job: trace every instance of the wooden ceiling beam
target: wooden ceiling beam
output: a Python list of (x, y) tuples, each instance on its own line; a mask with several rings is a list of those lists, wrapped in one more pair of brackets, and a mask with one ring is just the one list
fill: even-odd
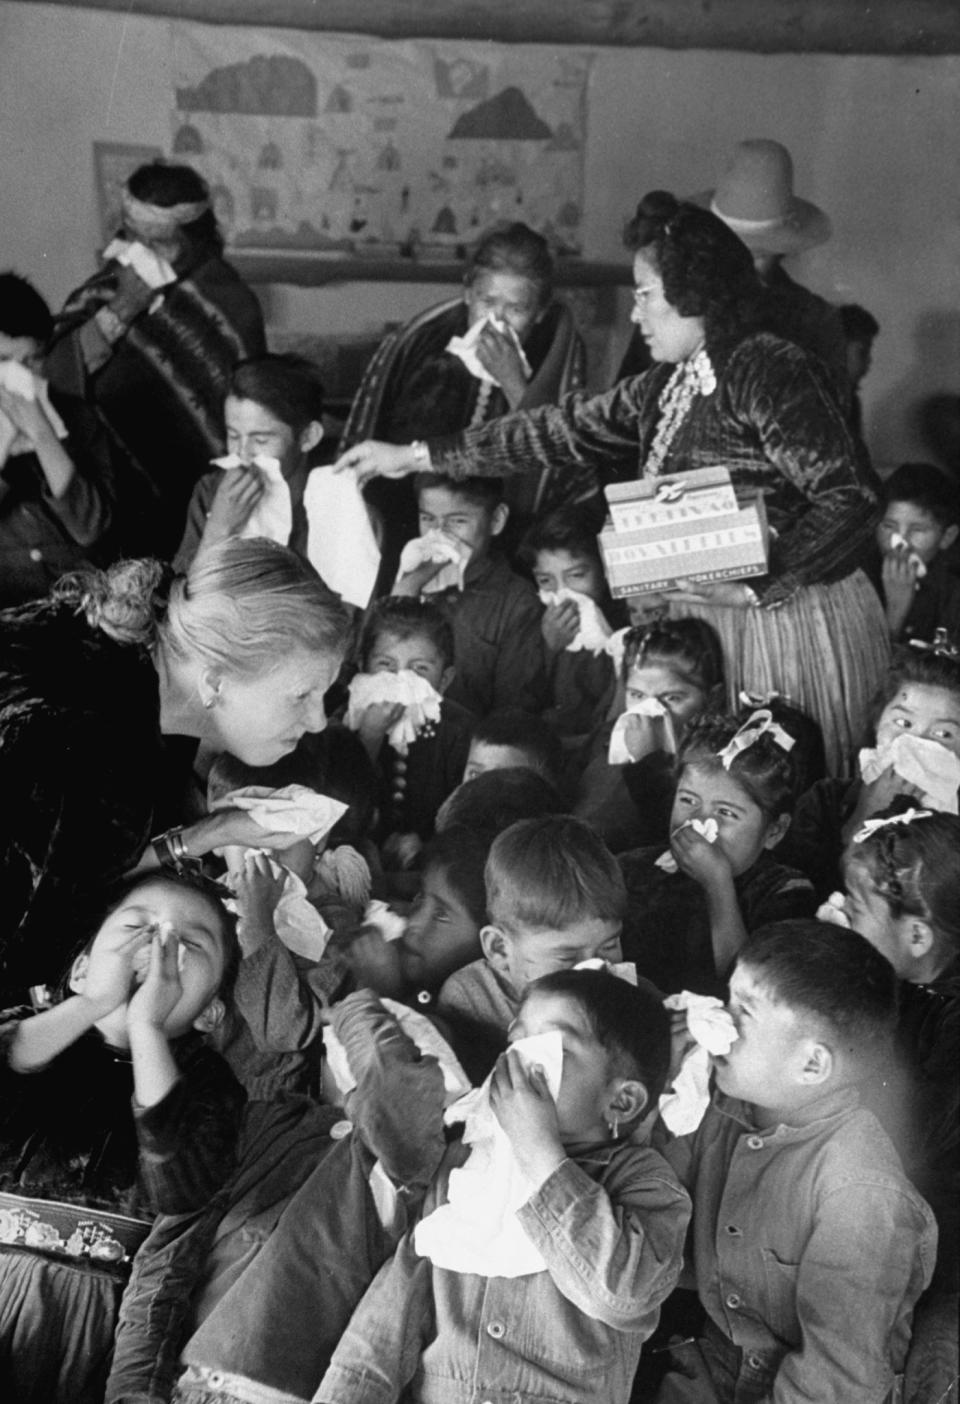
[(531, 43), (781, 52), (817, 52), (843, 54), (960, 54), (960, 3), (956, 0), (83, 0), (25, 0), (29, 3), (54, 3), (77, 9), (92, 9), (218, 24), (267, 26), (363, 34), (392, 39), (425, 37)]

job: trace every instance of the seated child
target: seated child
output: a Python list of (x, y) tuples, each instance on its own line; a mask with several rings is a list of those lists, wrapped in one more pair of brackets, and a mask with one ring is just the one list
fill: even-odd
[(0, 609), (45, 595), (58, 576), (86, 563), (109, 527), (113, 509), (112, 476), (109, 446), (95, 416), (75, 397), (48, 394), (46, 381), (39, 377), (40, 354), (52, 331), (53, 320), (45, 301), (30, 283), (12, 272), (0, 273)]
[(877, 544), (882, 555), (881, 590), (892, 640), (907, 643), (913, 639), (932, 643), (938, 628), (944, 628), (954, 644), (960, 645), (960, 579), (950, 571), (947, 554), (960, 532), (960, 505), (954, 485), (945, 473), (931, 464), (909, 463), (901, 465), (884, 483), (885, 512), (877, 530)]
[(454, 1049), (472, 1077), (480, 1066), (488, 1072), (493, 1053), (500, 1051), (528, 984), (541, 976), (595, 957), (618, 962), (625, 893), (622, 878), (616, 862), (591, 827), (569, 816), (522, 820), (500, 834), (492, 844), (485, 871), (487, 923), (479, 933), (483, 956), (450, 976), (440, 990), (436, 1010), (452, 1029)]
[(697, 619), (680, 619), (629, 630), (625, 636), (621, 672), (626, 712), (618, 721), (608, 721), (591, 742), (591, 757), (581, 778), (575, 813), (595, 826), (615, 853), (638, 846), (666, 842), (675, 778), (675, 754), (685, 732), (704, 711), (721, 704), (724, 688), (723, 660), (719, 639), (709, 624)]
[(855, 836), (844, 857), (845, 900), (842, 909), (850, 926), (890, 961), (901, 983), (897, 1040), (899, 1076), (888, 1076), (876, 1108), (896, 1143), (908, 1175), (934, 1210), (940, 1232), (934, 1280), (918, 1306), (908, 1367), (906, 1397), (911, 1400), (947, 1398), (958, 1374), (958, 1273), (960, 1269), (960, 911), (960, 820), (953, 814), (911, 811), (869, 822)]
[(442, 1069), (415, 1027), (401, 1023), (369, 991), (349, 995), (329, 1011), (330, 1029), (344, 1055), (334, 1061), (346, 1080), (334, 1090), (335, 1106), (296, 1096), (249, 1104), (240, 1142), (236, 1174), (198, 1217), (159, 1220), (139, 1254), (124, 1301), (107, 1398), (112, 1401), (171, 1398), (179, 1404), (226, 1404), (310, 1399), (363, 1292), (415, 1214), (443, 1154), (443, 1103), (461, 1095), (468, 1084), (452, 1063)]
[(609, 596), (594, 527), (581, 508), (563, 507), (529, 528), (518, 554), (531, 571), (545, 608), (541, 627), (548, 663), (552, 699), (544, 717), (554, 731), (564, 738), (585, 738), (605, 721), (616, 686), (616, 668), (605, 646), (610, 633), (626, 624), (626, 609)]
[[(662, 1088), (669, 1060), (669, 1023), (657, 996), (600, 970), (569, 971), (548, 975), (528, 987), (510, 1032), (513, 1048), (501, 1056), (491, 1080), (487, 1104), (510, 1148), (507, 1170), (523, 1177), (503, 1257), (529, 1259), (519, 1275), (494, 1274), (464, 1238), (483, 1221), (488, 1196), (456, 1197), (452, 1171), (490, 1181), (491, 1194), (502, 1193), (501, 1175), (473, 1168), (467, 1141), (451, 1144), (425, 1201), (418, 1229), (405, 1234), (356, 1310), (314, 1399), (332, 1404), (387, 1404), (402, 1397), (420, 1404), (463, 1404), (476, 1399), (626, 1404), (641, 1347), (678, 1275), (690, 1204), (637, 1125)], [(530, 1054), (553, 1039), (562, 1068), (555, 1097)], [(440, 1215), (452, 1215), (463, 1227), (439, 1234)], [(439, 1228), (423, 1243), (435, 1210)]]
[[(462, 567), (462, 581), (436, 593), (436, 600), (452, 624), (457, 671), (449, 687), (449, 696), (480, 718), (495, 708), (516, 707), (539, 714), (548, 703), (546, 668), (540, 632), (541, 607), (531, 584), (513, 572), (505, 558), (491, 551), (493, 540), (503, 531), (509, 511), (502, 499), (502, 481), (489, 478), (471, 478), (461, 483), (439, 474), (422, 473), (414, 481), (421, 533), (439, 534)], [(403, 574), (403, 563), (392, 594), (419, 597), (444, 568), (446, 562), (434, 558)]]
[[(379, 820), (376, 831), (387, 867), (409, 867), (434, 828), (437, 810), (459, 782), (465, 764), (474, 717), (445, 694), (455, 675), (453, 630), (440, 607), (428, 600), (393, 597), (378, 601), (366, 619), (359, 647), (360, 673), (353, 679), (348, 724), (355, 730), (377, 772)], [(409, 700), (374, 700), (361, 707), (361, 700), (377, 690), (372, 679), (388, 674), (391, 698), (397, 685), (410, 686)]]
[(668, 995), (686, 989), (703, 994), (722, 994), (730, 970), (749, 932), (770, 921), (813, 915), (816, 906), (812, 886), (802, 873), (778, 863), (772, 853), (788, 828), (795, 795), (792, 738), (763, 710), (752, 714), (738, 731), (736, 721), (706, 717), (688, 733), (680, 755), (680, 766), (670, 823), (670, 845), (667, 854), (657, 845), (620, 856), (628, 897), (623, 936), (624, 959), (635, 962), (638, 971)]
[(816, 1400), (818, 1404), (875, 1404), (887, 1398), (906, 1356), (913, 1306), (930, 1278), (937, 1239), (933, 1215), (905, 1177), (894, 1147), (872, 1112), (859, 1106), (860, 1086), (884, 1060), (896, 1017), (896, 982), (890, 967), (861, 937), (815, 920), (783, 921), (754, 934), (741, 952), (731, 980), (729, 1007), (739, 1034), (727, 1057), (714, 1058), (714, 1098), (696, 1132), (668, 1143), (663, 1151), (694, 1199), (689, 1253), (706, 1322), (699, 1340), (682, 1342), (671, 1352), (676, 1374), (668, 1374), (657, 1392), (640, 1396), (658, 1404), (695, 1398), (715, 1401)]
[(70, 968), (67, 997), (33, 1014), (10, 1010), (2, 1023), (0, 1122), (0, 1217), (2, 1221), (0, 1355), (4, 1397), (33, 1404), (100, 1399), (109, 1363), (117, 1306), (131, 1260), (156, 1212), (181, 1215), (202, 1208), (232, 1172), (244, 1094), (226, 1065), (195, 1030), (209, 1030), (220, 1020), (238, 959), (232, 920), (210, 885), (155, 872), (130, 879), (122, 886), (98, 930)]
[(526, 768), (539, 774), (553, 786), (559, 788), (562, 765), (562, 752), (559, 740), (543, 723), (541, 719), (518, 709), (506, 709), (490, 713), (474, 726), (462, 779), (468, 781), (486, 772), (516, 768)]
[(784, 859), (810, 876), (820, 900), (840, 886), (840, 860), (847, 845), (866, 820), (887, 810), (891, 805), (957, 810), (957, 792), (960, 780), (960, 660), (951, 649), (906, 647), (896, 655), (877, 705), (875, 722), (876, 750), (860, 751), (861, 779), (827, 778), (816, 784), (800, 799), (782, 852)]

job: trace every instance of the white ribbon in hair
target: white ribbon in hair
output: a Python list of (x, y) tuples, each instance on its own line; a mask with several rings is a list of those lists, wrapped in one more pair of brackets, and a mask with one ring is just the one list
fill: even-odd
[(867, 819), (853, 836), (853, 842), (857, 844), (863, 843), (875, 833), (888, 827), (898, 825), (908, 825), (917, 819), (931, 817), (933, 811), (922, 809), (911, 808), (901, 813), (890, 816)]
[(795, 738), (791, 737), (773, 718), (769, 708), (762, 708), (754, 713), (747, 719), (727, 745), (717, 753), (724, 768), (729, 770), (737, 755), (748, 749), (764, 734), (769, 734), (774, 742), (785, 752), (791, 751), (795, 744)]

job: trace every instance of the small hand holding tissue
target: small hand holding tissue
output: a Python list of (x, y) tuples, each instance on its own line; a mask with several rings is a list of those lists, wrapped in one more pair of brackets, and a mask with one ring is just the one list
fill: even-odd
[[(672, 840), (681, 830), (689, 828), (710, 844), (715, 844), (719, 833), (717, 821), (711, 817), (705, 820), (693, 819), (686, 821), (676, 829), (671, 836)], [(680, 868), (672, 850), (668, 850), (655, 860), (655, 865), (668, 873), (676, 873)]]
[(590, 596), (563, 586), (559, 591), (540, 590), (539, 598), (546, 607), (556, 606), (565, 601), (570, 601), (577, 605), (579, 613), (579, 629), (573, 639), (566, 647), (566, 651), (574, 652), (588, 650), (595, 656), (604, 652), (612, 632), (601, 610)]
[[(234, 520), (224, 522), (230, 533), (245, 539), (263, 537), (287, 546), (292, 528), (292, 505), (289, 487), (283, 476), (279, 458), (267, 455), (257, 455), (248, 463), (235, 454), (229, 454), (212, 460), (213, 465), (227, 472), (244, 467), (248, 474), (255, 471), (258, 476), (260, 493), (254, 498), (252, 508), (248, 502), (237, 506), (233, 512)], [(211, 510), (211, 515), (216, 511), (223, 513), (226, 505), (223, 500), (224, 486), (220, 487)]]
[(359, 731), (362, 716), (369, 706), (379, 704), (395, 704), (403, 707), (403, 713), (388, 731), (389, 745), (401, 755), (405, 755), (410, 745), (424, 730), (436, 725), (440, 721), (442, 697), (427, 680), (410, 670), (401, 670), (397, 673), (383, 672), (356, 675), (350, 683), (346, 725), (350, 730)]
[(905, 781), (919, 790), (922, 804), (926, 807), (954, 814), (958, 814), (958, 790), (960, 786), (960, 759), (937, 742), (901, 733), (885, 746), (876, 749), (866, 748), (859, 752), (859, 764), (862, 780), (869, 785), (890, 768)]
[(492, 385), (499, 383), (479, 359), (477, 352), (478, 343), (485, 329), (488, 325), (500, 334), (510, 340), (516, 352), (525, 378), (530, 379), (531, 368), (515, 330), (507, 323), (499, 321), (490, 314), (472, 324), (464, 336), (454, 336), (448, 343), (445, 349), (450, 353), (459, 358), (471, 374), (485, 384)]
[(889, 547), (891, 551), (906, 552), (910, 563), (914, 569), (916, 578), (919, 581), (927, 575), (927, 567), (916, 551), (912, 549), (906, 538), (900, 532), (893, 532), (889, 539)]
[(657, 698), (650, 696), (628, 704), (627, 709), (616, 721), (612, 730), (608, 754), (608, 765), (620, 765), (633, 763), (656, 751), (676, 754), (676, 740), (671, 713)]
[(851, 929), (851, 924), (849, 916), (846, 910), (846, 897), (844, 893), (835, 891), (820, 905), (815, 914), (817, 920), (837, 925), (846, 929)]
[(63, 440), (68, 434), (61, 418), (50, 403), (47, 382), (19, 362), (11, 359), (0, 360), (0, 403), (6, 403), (7, 410), (0, 408), (0, 466), (8, 457), (33, 451), (35, 438), (27, 431), (27, 416), (36, 419), (38, 411), (45, 417), (57, 438)]
[(733, 1019), (718, 998), (683, 991), (665, 998), (663, 1006), (672, 1011), (686, 1011), (687, 1027), (695, 1045), (686, 1055), (669, 1091), (659, 1098), (660, 1114), (665, 1124), (674, 1135), (684, 1135), (696, 1130), (709, 1104), (710, 1056), (727, 1056), (738, 1035)]
[(432, 593), (451, 588), (462, 590), (465, 571), (470, 557), (470, 548), (456, 538), (435, 527), (420, 537), (407, 542), (401, 554), (397, 579), (398, 583), (425, 565), (433, 563), (443, 563), (441, 569), (421, 586), (421, 593)]
[[(472, 1148), (467, 1162), (450, 1173), (447, 1202), (423, 1219), (414, 1231), (415, 1250), (441, 1268), (489, 1277), (518, 1277), (545, 1270), (546, 1264), (540, 1252), (526, 1236), (515, 1214), (536, 1188), (519, 1167), (510, 1140), (493, 1109), (490, 1092), (495, 1073), (481, 1086), (450, 1108), (445, 1117), (448, 1122), (465, 1121), (464, 1143)], [(541, 1067), (551, 1099), (559, 1093), (563, 1055), (561, 1034), (552, 1031), (516, 1041), (509, 1050), (524, 1067)]]

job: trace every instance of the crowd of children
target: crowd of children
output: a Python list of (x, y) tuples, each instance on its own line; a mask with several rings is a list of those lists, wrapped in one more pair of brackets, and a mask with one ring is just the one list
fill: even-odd
[[(180, 570), (228, 537), (268, 534), (338, 580), (355, 565), (369, 582), (355, 611), (352, 647), (326, 702), (331, 722), (270, 767), (199, 754), (193, 805), (241, 808), (288, 840), (280, 853), (235, 845), (192, 863), (176, 828), (155, 843), (160, 864), (129, 878), (55, 990), (35, 988), (0, 1024), (0, 1394), (9, 1400), (109, 1404), (508, 1404), (750, 1404), (761, 1401), (937, 1404), (957, 1389), (960, 1089), (960, 588), (953, 555), (960, 520), (949, 478), (928, 464), (903, 464), (887, 481), (872, 570), (895, 655), (854, 775), (828, 773), (821, 728), (785, 695), (730, 697), (722, 643), (710, 623), (652, 600), (610, 597), (589, 504), (540, 515), (511, 551), (499, 548), (509, 517), (501, 479), (419, 472), (414, 481), (420, 535), (404, 547), (395, 579), (374, 586), (369, 539), (336, 543), (317, 526), (324, 399), (314, 368), (294, 358), (262, 356), (234, 367), (225, 390), (225, 460), (197, 476), (175, 562)], [(50, 316), (26, 283), (0, 278), (0, 358), (34, 377), (32, 398), (8, 376), (0, 397), (0, 583), (5, 604), (39, 596), (64, 566), (117, 553), (124, 500), (99, 434), (67, 396), (50, 399), (35, 372)], [(700, 1099), (692, 1130), (669, 1130), (663, 1094)], [(704, 1009), (726, 1030), (727, 1052), (705, 1051)]]

